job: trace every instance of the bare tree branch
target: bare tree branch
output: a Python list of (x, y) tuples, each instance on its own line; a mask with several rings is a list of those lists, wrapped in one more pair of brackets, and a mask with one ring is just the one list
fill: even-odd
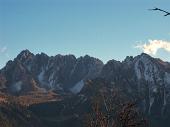
[(148, 10), (155, 11), (160, 11), (165, 13), (164, 17), (165, 16), (166, 16), (170, 15), (170, 12), (168, 12), (164, 10), (157, 8), (153, 8), (155, 9), (150, 9)]

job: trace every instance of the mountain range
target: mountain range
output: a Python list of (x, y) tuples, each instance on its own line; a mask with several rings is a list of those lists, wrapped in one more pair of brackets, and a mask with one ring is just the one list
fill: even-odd
[[(170, 63), (157, 58), (154, 58), (144, 53), (134, 57), (128, 56), (122, 61), (111, 60), (104, 64), (101, 60), (87, 55), (77, 58), (73, 55), (63, 55), (49, 56), (43, 53), (35, 55), (28, 50), (24, 50), (13, 60), (8, 61), (5, 67), (0, 70), (0, 90), (1, 94), (14, 97), (18, 101), (26, 105), (31, 105), (30, 108), (36, 114), (40, 114), (40, 110), (45, 104), (48, 108), (55, 102), (56, 107), (63, 105), (65, 105), (62, 111), (57, 111), (57, 115), (67, 111), (67, 113), (63, 113), (65, 119), (60, 120), (56, 125), (65, 126), (69, 126), (67, 125), (58, 124), (62, 122), (67, 123), (71, 119), (77, 120), (77, 116), (81, 116), (86, 113), (90, 104), (90, 99), (98, 92), (104, 91), (109, 93), (109, 91), (117, 90), (119, 95), (126, 100), (133, 101), (137, 101), (139, 109), (148, 117), (153, 127), (165, 127), (170, 126)], [(71, 102), (69, 106), (65, 103)], [(76, 124), (72, 123), (75, 126), (81, 126)], [(59, 119), (64, 118), (62, 117), (58, 118)], [(51, 107), (49, 113), (52, 109)]]

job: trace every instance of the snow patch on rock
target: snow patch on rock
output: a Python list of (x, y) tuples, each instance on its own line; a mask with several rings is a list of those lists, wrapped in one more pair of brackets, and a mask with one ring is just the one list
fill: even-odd
[(11, 86), (13, 87), (11, 88), (12, 92), (19, 92), (22, 88), (22, 81), (19, 81), (17, 82)]
[(141, 79), (142, 75), (141, 77), (141, 74), (140, 70), (138, 66), (139, 65), (139, 61), (138, 60), (135, 64), (135, 72), (138, 79)]
[(42, 67), (42, 69), (38, 76), (38, 79), (40, 83), (43, 83), (44, 75), (45, 71)]
[(71, 88), (70, 91), (75, 94), (79, 93), (82, 89), (84, 85), (84, 81), (82, 80), (80, 81)]
[(55, 73), (54, 72), (49, 76), (49, 80), (48, 78), (50, 88), (53, 88), (53, 86), (55, 82), (54, 77)]
[(152, 105), (153, 105), (155, 98), (154, 97), (150, 97), (150, 102), (149, 109), (149, 113), (150, 113)]

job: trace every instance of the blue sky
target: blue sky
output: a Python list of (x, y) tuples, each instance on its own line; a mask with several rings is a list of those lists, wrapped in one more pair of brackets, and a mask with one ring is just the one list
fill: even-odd
[[(170, 11), (170, 0), (0, 0), (0, 68), (4, 66), (7, 61), (14, 58), (21, 50), (28, 49), (34, 53), (39, 53), (44, 52), (49, 55), (64, 54), (73, 54), (77, 56), (88, 54), (99, 58), (105, 62), (110, 59), (123, 60), (128, 55), (132, 55), (134, 56), (140, 54), (142, 51), (133, 47), (140, 42), (144, 43), (151, 39), (170, 41), (170, 16), (165, 18), (161, 12), (153, 12), (146, 10), (150, 8), (157, 7)], [(155, 57), (163, 58), (162, 59), (170, 62), (170, 53), (162, 50), (159, 50)]]

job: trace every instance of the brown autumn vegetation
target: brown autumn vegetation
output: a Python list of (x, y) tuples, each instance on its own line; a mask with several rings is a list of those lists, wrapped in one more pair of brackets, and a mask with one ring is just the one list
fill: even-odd
[(88, 114), (87, 116), (87, 120), (85, 125), (88, 127), (148, 127), (147, 121), (137, 107), (137, 103), (133, 101), (121, 101), (122, 99), (118, 95), (113, 92), (112, 92), (111, 96), (105, 96), (104, 93), (102, 93), (97, 97), (95, 97), (95, 101), (92, 107), (92, 113)]

